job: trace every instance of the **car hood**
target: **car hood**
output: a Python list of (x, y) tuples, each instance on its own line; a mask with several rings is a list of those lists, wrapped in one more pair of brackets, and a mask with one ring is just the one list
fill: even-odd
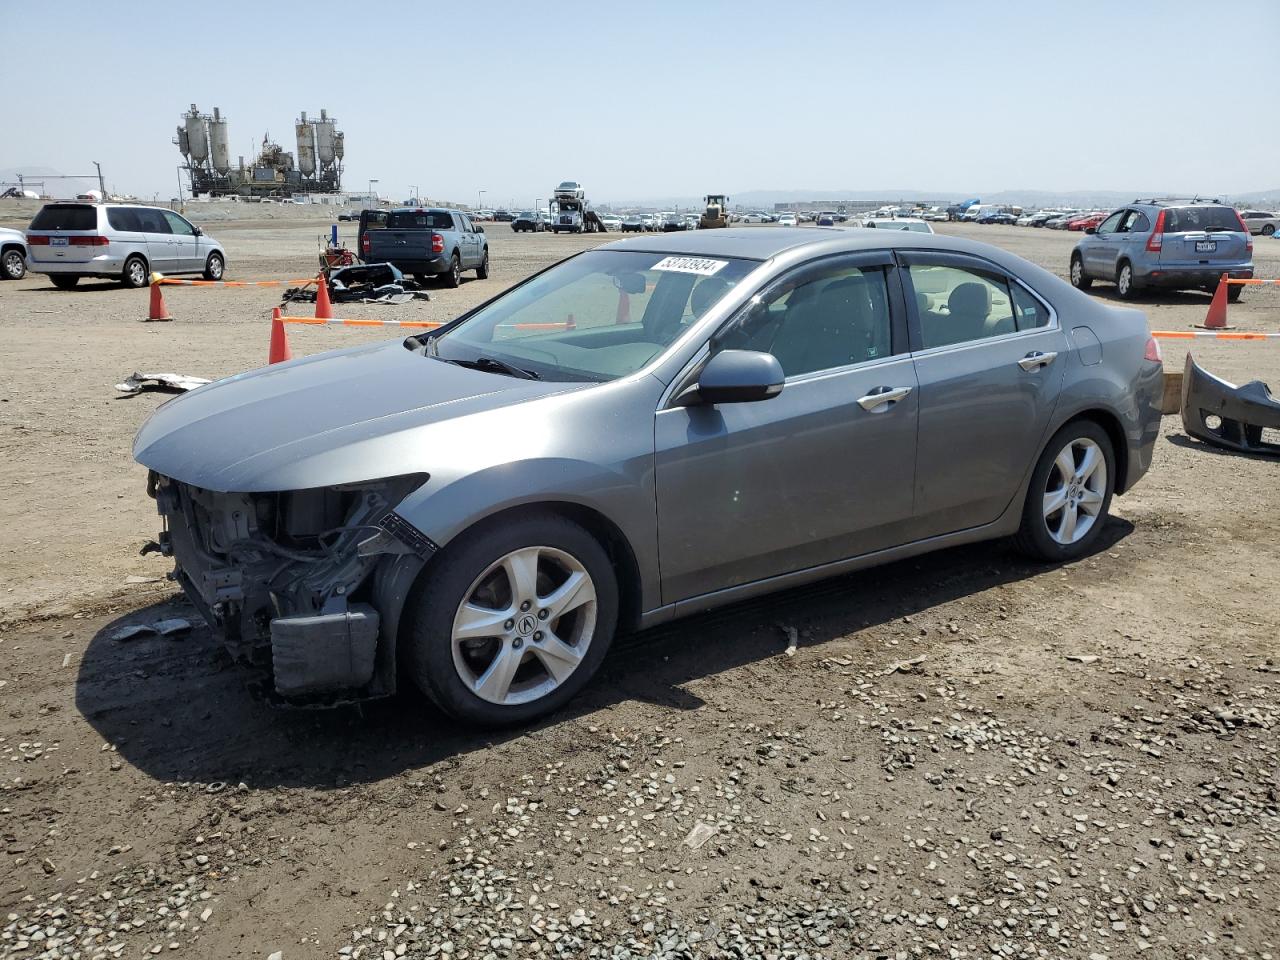
[(0, 228), (0, 239), (15, 240), (20, 241), (25, 243), (25, 234), (21, 231), (9, 228)]
[(250, 371), (205, 385), (161, 405), (145, 423), (134, 440), (133, 455), (139, 463), (168, 477), (217, 491), (253, 492), (298, 489), (357, 482), (419, 470), (405, 467), (423, 453), (401, 441), (404, 434), (434, 424), (587, 387), (593, 384), (530, 381), (456, 366), (409, 351), (399, 341), (333, 352)]

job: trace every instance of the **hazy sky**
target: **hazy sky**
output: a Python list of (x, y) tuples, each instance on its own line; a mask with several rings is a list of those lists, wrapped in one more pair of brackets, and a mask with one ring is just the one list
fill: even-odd
[(176, 194), (174, 128), (191, 102), (229, 117), (232, 154), (252, 155), (264, 132), (294, 151), (293, 123), (301, 109), (316, 117), (324, 106), (346, 134), (346, 187), (361, 190), (375, 176), (381, 194), (403, 198), (414, 183), (432, 198), (472, 203), (482, 188), (486, 205), (526, 205), (563, 179), (579, 179), (596, 202), (765, 189), (924, 189), (957, 196), (1001, 189), (1159, 189), (1230, 193), (1280, 186), (1280, 59), (1280, 2), (1244, 0), (1225, 5), (1165, 0), (806, 2), (697, 2), (320, 2), (131, 2), (125, 6), (80, 0), (41, 5), (0, 0), (5, 41), (0, 62), (0, 170), (41, 165), (76, 174), (101, 160), (110, 188), (164, 199)]

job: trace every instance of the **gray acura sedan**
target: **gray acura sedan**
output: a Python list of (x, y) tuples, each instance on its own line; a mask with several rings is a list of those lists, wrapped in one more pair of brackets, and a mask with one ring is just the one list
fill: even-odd
[(323, 354), (234, 376), (188, 393), (161, 406), (138, 433), (134, 449), (165, 524), (158, 546), (176, 560), (176, 578), (235, 655), (267, 672), (279, 699), (319, 706), (391, 694), (406, 675), (447, 712), (476, 725), (520, 724), (565, 704), (594, 674), (617, 634), (754, 595), (960, 543), (1010, 536), (1032, 557), (1068, 562), (1095, 548), (1113, 495), (1127, 492), (1148, 469), (1158, 428), (1162, 364), (1142, 313), (1097, 303), (1048, 272), (986, 244), (912, 232), (781, 228), (689, 232), (615, 242), (569, 258), (427, 335)]

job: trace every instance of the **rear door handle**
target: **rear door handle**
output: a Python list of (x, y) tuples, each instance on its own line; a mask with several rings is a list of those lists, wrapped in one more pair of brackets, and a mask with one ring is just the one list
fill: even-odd
[(1018, 365), (1025, 371), (1033, 371), (1052, 363), (1056, 358), (1057, 352), (1050, 352), (1032, 351), (1023, 358), (1018, 361)]
[(874, 389), (857, 401), (864, 410), (874, 412), (908, 396), (912, 391), (912, 387), (893, 387), (882, 386)]

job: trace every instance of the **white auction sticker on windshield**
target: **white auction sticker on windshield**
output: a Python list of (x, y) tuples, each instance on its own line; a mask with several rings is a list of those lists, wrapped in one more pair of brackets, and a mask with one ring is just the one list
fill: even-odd
[(697, 257), (681, 256), (668, 256), (654, 265), (651, 269), (657, 271), (678, 272), (709, 276), (713, 275), (729, 264), (727, 261)]

